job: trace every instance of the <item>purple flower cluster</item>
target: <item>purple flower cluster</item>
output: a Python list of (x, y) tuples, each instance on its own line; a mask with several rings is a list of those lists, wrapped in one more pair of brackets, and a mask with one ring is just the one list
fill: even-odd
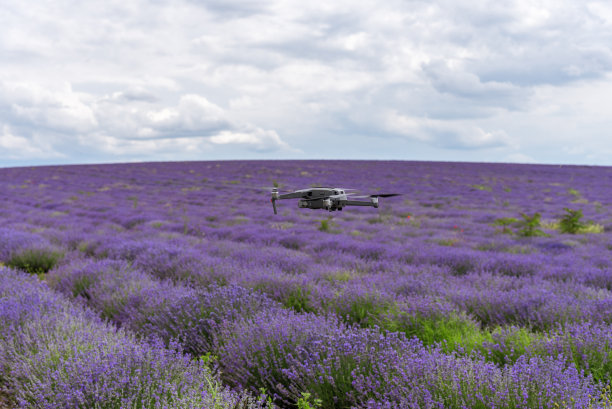
[(0, 268), (0, 366), (3, 370), (1, 381), (19, 407), (76, 408), (98, 407), (103, 408), (162, 408), (166, 407), (187, 408), (217, 407), (221, 408), (256, 407), (256, 402), (246, 395), (240, 395), (221, 387), (216, 377), (204, 363), (192, 360), (182, 353), (179, 346), (171, 344), (169, 348), (159, 342), (144, 343), (137, 340), (130, 334), (106, 324), (94, 314), (71, 303), (35, 279), (5, 268)]

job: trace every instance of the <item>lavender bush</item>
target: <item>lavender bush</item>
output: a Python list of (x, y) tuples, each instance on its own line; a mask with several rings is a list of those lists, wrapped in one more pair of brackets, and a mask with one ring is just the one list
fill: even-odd
[(148, 343), (139, 342), (130, 334), (105, 324), (89, 311), (69, 303), (56, 293), (51, 292), (45, 285), (6, 268), (0, 268), (0, 366), (3, 370), (0, 380), (19, 407), (76, 408), (151, 408), (176, 407), (187, 408), (216, 407), (221, 408), (256, 407), (256, 402), (246, 395), (240, 395), (223, 388), (216, 377), (204, 363), (192, 360), (181, 352), (180, 347), (173, 345), (168, 348), (158, 342)]

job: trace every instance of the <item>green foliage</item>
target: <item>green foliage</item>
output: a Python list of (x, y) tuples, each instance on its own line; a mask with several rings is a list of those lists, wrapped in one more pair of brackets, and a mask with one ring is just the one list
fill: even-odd
[(343, 270), (335, 272), (327, 273), (323, 276), (326, 281), (332, 284), (339, 283), (344, 283), (349, 281), (354, 278), (354, 273), (350, 271), (346, 270)]
[(266, 405), (262, 407), (266, 409), (271, 409), (275, 408), (272, 398), (268, 393), (268, 392), (265, 387), (260, 387), (259, 390), (260, 394), (258, 397), (258, 401)]
[(330, 230), (330, 225), (329, 220), (325, 219), (320, 221), (320, 225), (318, 229), (320, 231), (325, 232), (329, 232)]
[(497, 328), (491, 332), (492, 341), (481, 345), (481, 350), (488, 361), (493, 362), (501, 366), (507, 364), (513, 364), (520, 356), (534, 354), (538, 344), (544, 339), (543, 335), (533, 332), (526, 328), (512, 326), (508, 328)]
[(32, 274), (42, 274), (46, 273), (50, 270), (63, 258), (63, 254), (61, 252), (44, 248), (31, 248), (23, 251), (12, 256), (7, 262), (7, 266), (23, 270)]
[(129, 196), (127, 199), (131, 201), (132, 201), (132, 205), (134, 209), (138, 207), (138, 197), (136, 196)]
[(321, 307), (333, 313), (348, 324), (355, 324), (365, 328), (368, 327), (379, 327), (392, 330), (397, 330), (389, 327), (395, 325), (388, 318), (397, 315), (397, 306), (395, 302), (382, 296), (378, 292), (374, 291), (373, 292), (356, 295), (351, 295), (347, 298), (345, 293), (339, 292), (332, 300), (322, 303)]
[(311, 395), (311, 393), (306, 392), (302, 392), (302, 396), (298, 399), (297, 404), (297, 408), (300, 409), (313, 409), (322, 407), (322, 400), (317, 398), (314, 398), (312, 402), (310, 401)]
[(207, 354), (202, 355), (199, 357), (200, 361), (210, 368), (214, 368), (217, 364), (218, 360), (218, 356), (215, 355), (210, 352), (205, 353)]
[(286, 308), (290, 308), (298, 312), (314, 312), (315, 310), (311, 304), (310, 295), (310, 288), (306, 288), (301, 286), (297, 286), (287, 293), (287, 297), (283, 300), (283, 304)]
[(495, 220), (493, 224), (497, 226), (506, 226), (519, 222), (519, 220), (515, 218), (511, 217), (506, 217), (502, 218), (499, 218)]
[(461, 240), (458, 238), (448, 238), (446, 239), (440, 239), (434, 240), (434, 242), (442, 246), (453, 246), (459, 242)]
[(416, 336), (426, 345), (432, 345), (437, 343), (441, 343), (444, 350), (451, 351), (460, 348), (464, 351), (471, 351), (486, 342), (491, 340), (490, 334), (487, 330), (482, 330), (476, 322), (468, 317), (465, 313), (457, 313), (434, 315), (427, 317), (417, 314), (410, 314), (402, 312), (383, 324), (383, 328), (388, 330), (404, 332), (409, 337)]
[(514, 232), (510, 227), (510, 225), (518, 223), (519, 221), (518, 219), (511, 217), (503, 217), (505, 218), (500, 218), (496, 219), (493, 223), (494, 226), (500, 226), (502, 227), (501, 232), (505, 234), (514, 234)]
[(530, 216), (524, 213), (521, 213), (523, 220), (519, 221), (518, 225), (520, 229), (516, 232), (520, 236), (526, 237), (541, 236), (546, 236), (547, 234), (538, 228), (541, 226), (541, 214), (537, 212)]
[(377, 326), (386, 327), (386, 317), (394, 306), (394, 304), (381, 298), (375, 294), (368, 294), (353, 300), (347, 305), (336, 306), (337, 314), (347, 322), (351, 324), (356, 324), (365, 327), (370, 327)]
[[(345, 408), (354, 407), (354, 402), (351, 396), (355, 390), (353, 383), (355, 370), (359, 370), (362, 373), (367, 373), (371, 370), (372, 364), (370, 357), (365, 357), (361, 359), (353, 354), (342, 353), (336, 358), (325, 374), (317, 379), (313, 378), (302, 387), (309, 392), (308, 395), (298, 399), (298, 408), (310, 408), (312, 409), (320, 407), (331, 408)], [(316, 397), (312, 403), (309, 400), (311, 394)], [(376, 349), (376, 345), (371, 345), (372, 350)]]
[(516, 232), (517, 235), (525, 237), (540, 236), (546, 236), (547, 234), (540, 229), (541, 225), (541, 214), (537, 212), (530, 216), (524, 213), (520, 213), (522, 220), (517, 219), (513, 217), (505, 217), (496, 219), (493, 223), (493, 225), (502, 227), (502, 233), (511, 234), (516, 233), (509, 226), (515, 226), (519, 229)]
[(563, 208), (566, 212), (559, 222), (559, 229), (561, 233), (576, 234), (587, 225), (579, 222), (583, 215), (581, 210), (575, 210), (567, 208)]
[(89, 289), (95, 284), (95, 282), (91, 275), (82, 275), (75, 279), (72, 288), (72, 294), (75, 298), (80, 296), (86, 299), (90, 299), (91, 297), (89, 293)]
[(479, 184), (475, 184), (473, 185), (469, 185), (473, 188), (477, 190), (488, 191), (492, 191), (492, 188), (489, 186)]

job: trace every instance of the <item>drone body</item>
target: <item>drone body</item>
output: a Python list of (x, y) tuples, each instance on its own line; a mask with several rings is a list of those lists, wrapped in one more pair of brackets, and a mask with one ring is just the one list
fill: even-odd
[[(346, 193), (346, 190), (353, 190), (351, 189), (325, 187), (314, 187), (312, 188), (298, 190), (290, 193), (280, 194), (277, 188), (272, 188), (271, 194), (272, 196), (271, 200), (275, 214), (277, 214), (276, 205), (276, 200), (291, 199), (299, 199), (298, 204), (298, 208), (321, 209), (332, 211), (341, 210), (347, 206), (369, 206), (379, 208), (378, 197), (386, 197), (395, 196), (398, 194), (381, 194), (366, 196), (351, 196), (351, 193)], [(369, 201), (351, 200), (357, 198), (362, 198), (364, 197), (370, 198)]]

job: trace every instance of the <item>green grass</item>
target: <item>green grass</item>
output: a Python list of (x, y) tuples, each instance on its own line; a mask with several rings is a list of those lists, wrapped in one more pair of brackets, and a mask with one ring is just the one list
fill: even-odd
[(283, 305), (287, 308), (293, 309), (297, 312), (313, 312), (316, 310), (312, 305), (311, 296), (311, 292), (310, 288), (305, 287), (301, 286), (297, 286), (288, 292), (286, 298), (282, 300)]
[(534, 332), (522, 327), (514, 327), (503, 328), (499, 327), (493, 330), (489, 334), (490, 339), (477, 347), (482, 353), (488, 361), (493, 362), (501, 366), (507, 364), (514, 363), (520, 356), (532, 354), (537, 344), (544, 339), (544, 335)]
[(353, 279), (355, 275), (355, 273), (351, 271), (346, 270), (342, 270), (342, 271), (333, 272), (331, 273), (327, 273), (324, 277), (325, 280), (331, 283), (337, 283), (335, 282), (343, 283), (347, 282)]
[(439, 239), (433, 240), (433, 242), (439, 245), (444, 246), (453, 246), (459, 242), (461, 240), (458, 238), (449, 238), (445, 239)]
[[(604, 233), (604, 227), (603, 225), (591, 222), (587, 222), (580, 227), (574, 234), (599, 234)], [(542, 227), (549, 230), (555, 230), (560, 231), (560, 225), (558, 221), (550, 221), (542, 224)]]
[(505, 218), (500, 218), (496, 219), (493, 223), (493, 225), (498, 226), (507, 226), (518, 222), (519, 221), (517, 218), (511, 217), (503, 217)]
[(54, 267), (63, 257), (63, 253), (58, 251), (44, 248), (30, 248), (32, 249), (27, 249), (13, 255), (7, 262), (7, 266), (19, 269), (27, 272), (31, 274), (42, 274), (46, 273)]
[(445, 351), (452, 351), (460, 349), (467, 352), (471, 351), (479, 347), (485, 342), (490, 342), (492, 339), (489, 331), (481, 329), (478, 323), (463, 313), (453, 312), (447, 315), (445, 314), (433, 315), (429, 317), (425, 317), (419, 314), (409, 314), (401, 311), (400, 313), (389, 319), (383, 323), (382, 328), (392, 331), (399, 331), (404, 333), (410, 337), (414, 336), (418, 338), (426, 345), (440, 344)]

